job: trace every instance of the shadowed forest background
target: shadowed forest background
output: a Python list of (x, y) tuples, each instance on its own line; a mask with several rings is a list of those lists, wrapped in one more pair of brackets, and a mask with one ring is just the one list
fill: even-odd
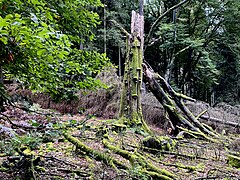
[(240, 55), (240, 3), (236, 0), (136, 0), (132, 1), (122, 0), (0, 0), (0, 156), (0, 179), (238, 179), (240, 175)]

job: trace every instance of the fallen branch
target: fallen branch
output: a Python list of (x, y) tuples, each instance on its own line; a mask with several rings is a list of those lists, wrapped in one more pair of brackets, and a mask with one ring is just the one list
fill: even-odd
[(86, 177), (84, 178), (91, 176), (91, 174), (83, 171), (81, 170), (76, 169), (74, 170), (75, 169), (70, 169), (58, 168), (57, 171), (62, 171), (68, 173), (75, 173), (81, 176), (82, 177)]
[[(213, 117), (208, 117), (210, 116), (202, 115), (204, 114), (208, 111), (206, 110), (204, 110), (204, 111), (200, 113), (200, 114), (196, 116), (196, 119), (202, 120), (200, 119), (210, 122), (214, 122), (219, 123), (225, 125), (227, 125), (233, 127), (240, 127), (240, 123), (238, 123), (230, 121), (225, 121), (222, 119), (217, 118)], [(150, 106), (150, 107), (158, 109), (163, 110), (163, 107), (162, 106), (147, 104), (142, 103), (143, 106), (148, 106), (146, 107)]]

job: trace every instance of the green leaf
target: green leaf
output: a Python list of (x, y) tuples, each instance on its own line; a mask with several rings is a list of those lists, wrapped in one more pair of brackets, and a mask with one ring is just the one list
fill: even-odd
[(37, 127), (39, 127), (41, 125), (34, 120), (31, 120), (30, 122), (32, 126)]
[(8, 38), (6, 37), (2, 37), (4, 36), (0, 37), (0, 41), (2, 41), (6, 46), (8, 43)]

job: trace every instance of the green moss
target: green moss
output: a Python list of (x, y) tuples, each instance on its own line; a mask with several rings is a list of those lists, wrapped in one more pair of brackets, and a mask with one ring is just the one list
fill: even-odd
[(138, 94), (132, 94), (133, 99), (134, 98), (138, 98)]
[(149, 137), (144, 138), (142, 142), (145, 147), (152, 149), (162, 150), (166, 151), (170, 151), (174, 149), (175, 149), (176, 143), (176, 142), (168, 137), (160, 137), (162, 136), (157, 137), (151, 136), (147, 136)]
[(0, 167), (0, 172), (6, 172), (10, 169), (4, 167)]
[(112, 150), (116, 153), (129, 160), (131, 163), (133, 165), (137, 163), (138, 164), (142, 167), (143, 167), (151, 171), (155, 172), (155, 174), (157, 174), (165, 176), (169, 178), (174, 178), (175, 176), (170, 172), (166, 170), (159, 168), (155, 166), (151, 163), (148, 160), (138, 153), (137, 152), (131, 153), (125, 150), (123, 150), (110, 144), (107, 140), (103, 140), (103, 144), (111, 150)]
[[(133, 77), (133, 80), (136, 82), (138, 80), (138, 76), (137, 75)], [(136, 69), (137, 69), (137, 68), (136, 67)]]
[(111, 130), (117, 132), (121, 132), (126, 130), (127, 126), (121, 123), (122, 124), (118, 123), (114, 123), (112, 126)]
[(149, 169), (148, 170), (156, 172), (161, 174), (165, 176), (167, 176), (171, 178), (176, 178), (176, 176), (167, 170), (159, 168), (160, 167), (157, 167), (150, 162), (143, 156), (138, 153), (137, 154), (137, 155), (140, 160), (142, 161), (140, 161), (143, 166), (147, 168), (145, 169)]
[(46, 172), (47, 170), (43, 167), (39, 166), (35, 166), (35, 168), (37, 171)]
[(117, 160), (110, 156), (106, 154), (104, 154), (98, 151), (93, 149), (86, 145), (78, 139), (72, 136), (66, 132), (64, 132), (63, 135), (69, 142), (73, 143), (76, 147), (77, 148), (86, 153), (86, 155), (90, 156), (95, 159), (101, 161), (102, 161), (106, 164), (115, 169), (117, 169), (116, 166), (117, 165), (125, 169), (127, 168), (127, 167)]
[(56, 151), (56, 147), (55, 149), (52, 142), (48, 142), (46, 145), (47, 150), (46, 148), (47, 152), (49, 152)]
[(98, 137), (102, 137), (106, 134), (108, 133), (109, 129), (109, 128), (105, 126), (100, 126), (102, 127), (99, 127), (96, 133), (97, 138)]
[(176, 166), (180, 168), (189, 170), (191, 172), (192, 171), (194, 171), (198, 168), (196, 166), (192, 166), (184, 165), (180, 163), (177, 163)]
[(240, 168), (240, 157), (232, 155), (228, 155), (228, 164), (232, 166), (233, 167)]
[(130, 119), (125, 117), (126, 116), (123, 116), (121, 117), (113, 123), (116, 124), (121, 124), (126, 125), (126, 126), (130, 124)]
[(130, 45), (128, 39), (126, 41), (126, 46), (127, 52), (126, 57), (125, 72), (123, 82), (121, 95), (120, 106), (119, 117), (124, 121), (122, 122), (128, 126), (134, 127), (138, 126), (142, 128), (145, 132), (150, 133), (152, 133), (150, 129), (147, 125), (143, 118), (141, 106), (141, 97), (142, 77), (142, 73), (143, 51), (141, 47), (141, 43), (138, 38), (133, 35), (132, 34), (133, 40)]
[(147, 175), (152, 177), (154, 179), (167, 180), (171, 180), (173, 179), (169, 177), (158, 173), (156, 172), (149, 171), (145, 170), (143, 170), (140, 172), (147, 174)]
[(31, 149), (26, 148), (28, 149), (25, 149), (22, 153), (26, 156), (32, 156), (37, 154), (35, 152), (30, 150)]

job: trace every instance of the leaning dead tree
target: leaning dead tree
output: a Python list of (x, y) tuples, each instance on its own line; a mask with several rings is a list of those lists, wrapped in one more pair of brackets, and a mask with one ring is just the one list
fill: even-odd
[(171, 86), (158, 74), (153, 71), (153, 70), (147, 62), (143, 62), (143, 48), (144, 40), (143, 36), (144, 32), (144, 17), (132, 10), (131, 29), (131, 34), (130, 34), (115, 22), (114, 23), (127, 35), (126, 44), (126, 49), (127, 49), (125, 66), (121, 97), (120, 108), (120, 119), (126, 124), (133, 126), (142, 126), (145, 131), (150, 132), (150, 131), (144, 120), (142, 115), (141, 100), (141, 90), (143, 79), (148, 85), (150, 89), (154, 95), (162, 105), (168, 114), (169, 119), (172, 125), (172, 129), (175, 135), (179, 133), (179, 132), (183, 131), (194, 136), (201, 136), (205, 138), (210, 138), (207, 136), (218, 137), (218, 136), (212, 129), (212, 128), (202, 123), (198, 120), (201, 115), (195, 117), (185, 105), (183, 101), (184, 100), (196, 101), (191, 98), (179, 93), (175, 92)]
[(207, 125), (202, 123), (198, 120), (199, 118), (204, 112), (198, 115), (199, 116), (194, 116), (192, 112), (186, 107), (183, 100), (194, 101), (196, 101), (195, 100), (180, 93), (178, 93), (167, 83), (165, 79), (158, 74), (153, 71), (151, 67), (150, 68), (148, 64), (143, 64), (143, 71), (144, 81), (148, 84), (149, 88), (153, 94), (162, 105), (168, 114), (169, 118), (170, 122), (171, 120), (172, 127), (174, 134), (178, 134), (181, 131), (185, 131), (193, 135), (199, 135), (203, 137), (208, 138), (207, 135), (213, 136), (214, 137), (218, 137), (218, 135), (214, 132), (212, 128)]

